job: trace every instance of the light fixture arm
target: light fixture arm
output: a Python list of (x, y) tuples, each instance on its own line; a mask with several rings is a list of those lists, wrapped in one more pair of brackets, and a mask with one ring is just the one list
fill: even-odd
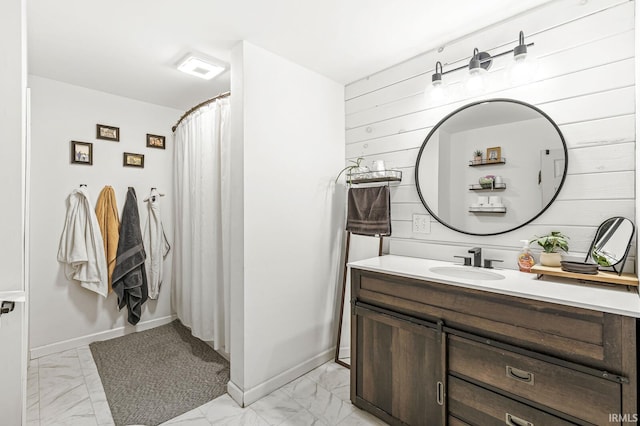
[[(534, 45), (533, 41), (532, 43), (524, 44), (516, 46), (516, 48), (505, 51), (497, 54), (491, 55), (487, 54), (488, 56), (480, 60), (481, 64), (499, 57), (515, 52), (517, 48), (521, 46), (525, 47), (525, 49)], [(470, 65), (463, 65), (456, 68), (441, 72), (441, 75), (445, 75), (454, 72), (464, 69), (468, 69)], [(485, 52), (478, 52), (481, 53), (487, 53)], [(474, 53), (475, 51), (478, 49), (474, 49)], [(471, 59), (473, 60), (473, 56)]]

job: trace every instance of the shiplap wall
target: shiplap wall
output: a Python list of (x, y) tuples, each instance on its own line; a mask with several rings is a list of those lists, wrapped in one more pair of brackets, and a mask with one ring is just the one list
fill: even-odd
[[(515, 260), (521, 240), (559, 229), (570, 237), (570, 258), (583, 259), (598, 225), (606, 218), (619, 215), (635, 219), (635, 132), (634, 1), (592, 0), (583, 4), (574, 0), (556, 1), (431, 51), (348, 85), (345, 90), (346, 108), (346, 160), (364, 157), (366, 165), (375, 159), (383, 159), (388, 167), (403, 170), (403, 183), (391, 187), (393, 235), (387, 239), (386, 250), (393, 254), (451, 260), (453, 255), (464, 254), (469, 247), (478, 245), (484, 248), (485, 257), (503, 259), (506, 268), (517, 268)], [(517, 99), (535, 105), (547, 113), (559, 126), (565, 137), (569, 152), (567, 178), (558, 198), (546, 212), (529, 225), (505, 234), (481, 237), (454, 232), (432, 218), (430, 234), (412, 234), (412, 214), (429, 214), (419, 201), (414, 179), (414, 169), (417, 153), (427, 134), (448, 113), (472, 101), (499, 97)], [(459, 90), (443, 104), (433, 105), (424, 94), (436, 61), (442, 61), (445, 71), (467, 63), (474, 48), (494, 54), (515, 47), (520, 29), (524, 31), (527, 43), (535, 42), (529, 51), (540, 59), (536, 81), (514, 88), (505, 77), (505, 69), (512, 56), (508, 55), (496, 59), (489, 73), (490, 89), (481, 96), (467, 97)], [(444, 75), (443, 80), (453, 88), (460, 87), (465, 70)], [(634, 259), (629, 259), (626, 269), (633, 268)]]

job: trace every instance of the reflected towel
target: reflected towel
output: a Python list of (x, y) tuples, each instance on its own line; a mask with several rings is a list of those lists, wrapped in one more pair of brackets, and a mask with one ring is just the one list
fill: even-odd
[(388, 186), (376, 186), (378, 187), (356, 188), (350, 188), (348, 194), (348, 206), (346, 230), (355, 234), (370, 236), (386, 236), (391, 235), (390, 200), (390, 192)]
[(132, 325), (137, 324), (141, 318), (142, 304), (148, 299), (148, 292), (145, 265), (146, 254), (144, 250), (137, 203), (137, 199), (134, 188), (129, 187), (125, 204), (123, 210), (121, 226), (115, 267), (113, 273), (113, 289), (118, 297), (118, 306), (120, 310), (126, 305), (129, 311), (128, 320)]
[(108, 269), (108, 288), (109, 294), (112, 290), (112, 275), (115, 267), (119, 236), (119, 229), (120, 225), (114, 189), (110, 186), (105, 186), (100, 193), (96, 205), (96, 215), (102, 236)]

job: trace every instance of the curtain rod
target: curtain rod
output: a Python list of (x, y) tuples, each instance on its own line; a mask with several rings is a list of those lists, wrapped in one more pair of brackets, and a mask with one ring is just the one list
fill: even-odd
[(192, 113), (201, 107), (205, 106), (217, 100), (230, 96), (231, 92), (228, 91), (200, 103), (190, 109), (183, 114), (172, 128), (172, 131), (175, 132), (179, 124), (187, 117)]

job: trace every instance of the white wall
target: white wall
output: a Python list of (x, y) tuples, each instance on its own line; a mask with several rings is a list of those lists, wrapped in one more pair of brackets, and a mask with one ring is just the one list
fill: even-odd
[[(23, 224), (24, 212), (23, 208), (25, 143), (25, 105), (26, 69), (25, 0), (5, 0), (0, 3), (0, 92), (2, 100), (0, 104), (0, 127), (3, 131), (2, 154), (0, 169), (0, 178), (3, 183), (2, 206), (0, 213), (0, 267), (2, 274), (0, 281), (0, 301), (13, 299), (9, 293), (20, 294), (20, 298), (24, 299), (23, 260)], [(2, 316), (2, 326), (0, 330), (0, 376), (2, 383), (0, 390), (0, 411), (3, 424), (18, 425), (25, 419), (26, 371), (26, 335), (25, 331), (27, 326), (24, 303), (17, 303), (14, 312)]]
[[(135, 187), (142, 227), (147, 219), (146, 203), (142, 201), (148, 194), (151, 187), (156, 187), (167, 196), (161, 198), (162, 215), (166, 233), (171, 243), (173, 239), (173, 224), (171, 208), (173, 141), (171, 127), (183, 112), (35, 76), (29, 76), (32, 98), (31, 112), (32, 124), (30, 222), (31, 244), (31, 287), (30, 344), (32, 355), (38, 356), (95, 340), (113, 337), (135, 328), (128, 325), (126, 308), (118, 312), (116, 295), (113, 293), (106, 299), (66, 279), (63, 266), (55, 260), (66, 213), (66, 199), (69, 193), (81, 183), (87, 184), (94, 206), (100, 192), (105, 185), (111, 185), (116, 193), (118, 210), (122, 211), (128, 186)], [(162, 286), (158, 301), (149, 300), (144, 306), (142, 317), (137, 330), (171, 320), (170, 283), (168, 279)], [(93, 166), (70, 164), (70, 144), (72, 140), (93, 143)], [(120, 142), (95, 139), (97, 123), (120, 127)], [(145, 155), (145, 168), (123, 167), (123, 152), (141, 153)], [(167, 150), (146, 148), (146, 133), (165, 135)], [(171, 252), (165, 262), (165, 277), (170, 277)]]
[[(635, 137), (634, 2), (615, 0), (592, 0), (583, 5), (571, 0), (554, 2), (444, 46), (441, 52), (434, 50), (348, 85), (345, 91), (347, 159), (365, 156), (366, 160), (383, 159), (390, 166), (404, 171), (402, 185), (392, 188), (392, 209), (393, 233), (388, 248), (391, 253), (451, 260), (453, 255), (465, 254), (468, 248), (477, 245), (484, 247), (486, 256), (505, 260), (504, 267), (516, 268), (516, 254), (521, 240), (554, 230), (562, 231), (571, 237), (571, 253), (577, 260), (583, 258), (598, 225), (606, 218), (617, 215), (635, 218)], [(497, 97), (513, 98), (533, 104), (549, 115), (559, 126), (565, 137), (569, 151), (567, 179), (557, 199), (548, 210), (531, 224), (510, 233), (487, 237), (476, 237), (454, 232), (433, 220), (430, 234), (412, 234), (411, 214), (427, 212), (419, 201), (414, 180), (414, 169), (417, 152), (428, 132), (448, 113), (469, 102)], [(423, 94), (437, 60), (444, 64), (445, 71), (467, 63), (474, 47), (496, 53), (515, 47), (519, 30), (524, 31), (527, 42), (536, 43), (529, 51), (540, 58), (539, 80), (527, 85), (512, 88), (503, 77), (509, 55), (496, 59), (489, 75), (494, 85), (490, 93), (472, 99), (459, 94), (444, 105), (431, 105)], [(447, 82), (461, 80), (464, 70), (443, 76)], [(633, 267), (633, 258), (626, 266)]]
[[(237, 268), (234, 273), (231, 307), (234, 316), (242, 314), (242, 319), (232, 323), (232, 336), (243, 339), (243, 354), (238, 353), (233, 339), (231, 350), (231, 395), (246, 405), (332, 357), (335, 349), (337, 284), (344, 212), (344, 190), (334, 186), (335, 175), (344, 164), (344, 97), (343, 86), (274, 54), (243, 41), (232, 54), (232, 81), (234, 116), (233, 135), (233, 144), (243, 144), (243, 182), (234, 182), (233, 186), (242, 185), (245, 203), (240, 210), (235, 205), (234, 214), (243, 214), (243, 271), (239, 278)], [(232, 236), (233, 244), (238, 244), (237, 235)]]

